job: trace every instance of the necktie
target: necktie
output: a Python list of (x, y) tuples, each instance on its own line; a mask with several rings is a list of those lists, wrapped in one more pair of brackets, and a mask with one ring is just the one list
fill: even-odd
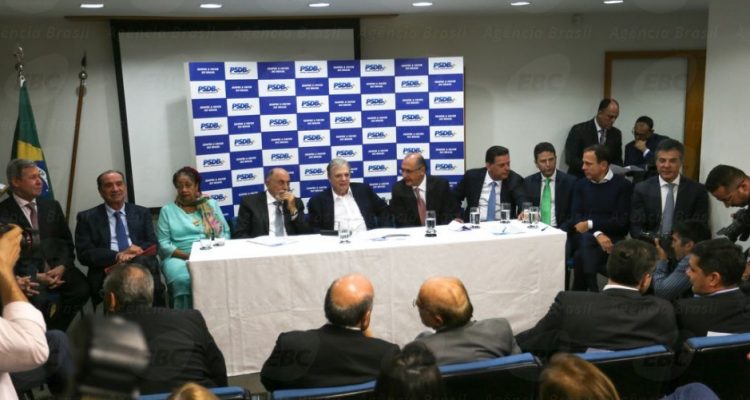
[(496, 182), (493, 181), (491, 184), (491, 188), (488, 200), (487, 206), (487, 210), (486, 221), (494, 221), (496, 216)]
[(123, 251), (129, 248), (129, 244), (127, 232), (124, 224), (122, 220), (122, 212), (117, 211), (114, 213), (115, 219), (115, 230), (119, 251)]
[(670, 235), (672, 230), (673, 218), (675, 202), (674, 199), (674, 183), (667, 183), (667, 194), (662, 215), (662, 220), (661, 224), (660, 233), (664, 235)]
[(30, 213), (30, 217), (31, 225), (33, 229), (38, 230), (38, 218), (35, 203), (26, 203), (26, 207), (29, 209)]
[(544, 223), (548, 225), (551, 223), (551, 208), (552, 210), (551, 197), (550, 178), (545, 178), (545, 183), (543, 189), (540, 206), (541, 220)]
[(275, 236), (279, 237), (284, 236), (284, 218), (282, 208), (282, 201), (275, 201), (274, 204), (276, 206), (274, 228)]
[(599, 138), (599, 144), (604, 144), (606, 141), (606, 129), (600, 129), (599, 132), (600, 133)]
[(423, 226), (425, 224), (426, 216), (426, 205), (424, 199), (421, 197), (419, 188), (415, 187), (414, 189), (415, 195), (417, 201), (417, 205), (420, 221)]

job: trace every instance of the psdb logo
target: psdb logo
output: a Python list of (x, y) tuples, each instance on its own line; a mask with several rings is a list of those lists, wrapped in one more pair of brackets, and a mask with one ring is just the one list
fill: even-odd
[(344, 90), (353, 89), (354, 85), (350, 82), (334, 82), (333, 89), (336, 90)]
[(418, 88), (422, 86), (421, 82), (418, 80), (403, 80), (401, 83), (401, 87), (404, 88)]
[(417, 114), (403, 114), (402, 117), (402, 121), (407, 121), (405, 122), (414, 121), (421, 121), (422, 119), (421, 115)]
[(404, 148), (403, 149), (403, 154), (418, 153), (422, 154), (422, 149), (418, 147), (406, 147)]
[(285, 84), (277, 83), (273, 84), (268, 84), (266, 89), (270, 92), (281, 92), (288, 91), (289, 87)]
[(217, 130), (222, 128), (221, 124), (217, 122), (204, 122), (206, 123), (201, 123), (200, 128), (201, 131), (213, 130)]
[(247, 111), (252, 109), (252, 105), (249, 103), (233, 103), (232, 106), (232, 110), (235, 111)]
[(452, 64), (454, 63), (447, 61), (443, 61), (445, 62), (434, 62), (433, 65), (433, 69), (438, 70), (451, 70), (455, 68), (455, 64)]
[(452, 171), (456, 169), (455, 165), (451, 163), (438, 163), (434, 164), (435, 171)]
[(385, 139), (388, 137), (387, 136), (386, 132), (382, 131), (371, 131), (373, 132), (368, 132), (367, 137), (369, 139)]
[(271, 155), (271, 160), (274, 161), (285, 161), (292, 160), (292, 155), (288, 153), (275, 153)]
[(277, 118), (275, 119), (270, 119), (269, 122), (269, 126), (286, 126), (290, 125), (290, 123), (288, 119), (284, 118)]
[(229, 69), (230, 75), (245, 75), (250, 73), (250, 71), (248, 67), (242, 66), (234, 66)]
[(201, 94), (212, 94), (219, 93), (219, 89), (217, 86), (213, 85), (199, 85), (197, 88), (197, 92)]
[(301, 102), (301, 108), (318, 108), (322, 107), (322, 103), (320, 101), (316, 100), (305, 100)]
[(435, 137), (449, 138), (455, 136), (455, 133), (451, 130), (436, 130), (434, 133)]
[(388, 170), (387, 166), (383, 164), (372, 164), (368, 166), (368, 172), (384, 172)]
[(324, 169), (320, 168), (306, 168), (304, 171), (305, 176), (319, 176), (324, 174), (325, 173)]
[(213, 194), (212, 193), (211, 198), (217, 202), (223, 202), (225, 199), (226, 201), (226, 196), (223, 194)]
[(324, 139), (322, 135), (316, 134), (306, 134), (308, 135), (303, 135), (303, 142), (307, 143), (316, 142), (322, 142)]
[(254, 144), (254, 141), (250, 138), (239, 138), (234, 140), (234, 145), (237, 146), (250, 146)]
[(370, 72), (380, 72), (385, 71), (385, 66), (381, 64), (366, 64), (365, 67), (365, 71)]
[(436, 96), (434, 99), (434, 103), (439, 104), (449, 104), (454, 102), (455, 101), (453, 97), (449, 96)]
[(252, 173), (243, 173), (237, 175), (237, 180), (238, 182), (247, 181), (253, 181), (256, 179), (256, 175)]
[(316, 73), (320, 72), (320, 70), (319, 66), (315, 65), (301, 65), (299, 69), (299, 72), (304, 73)]
[(356, 154), (357, 153), (353, 150), (338, 150), (336, 153), (336, 157), (354, 157)]
[(203, 162), (203, 167), (213, 167), (222, 166), (224, 163), (222, 159), (220, 158), (212, 158), (210, 159), (204, 159)]
[(349, 124), (354, 123), (354, 118), (350, 116), (337, 116), (334, 121), (335, 124)]
[(381, 106), (386, 104), (386, 103), (385, 99), (381, 98), (368, 98), (366, 101), (366, 105), (371, 106)]

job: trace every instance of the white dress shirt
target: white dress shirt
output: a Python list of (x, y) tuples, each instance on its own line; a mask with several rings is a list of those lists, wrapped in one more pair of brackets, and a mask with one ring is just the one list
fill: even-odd
[(336, 192), (332, 190), (333, 201), (334, 205), (334, 230), (338, 226), (339, 222), (345, 221), (349, 224), (349, 228), (354, 232), (363, 232), (367, 230), (365, 222), (351, 190), (349, 186), (347, 193), (343, 196), (339, 196)]
[(39, 214), (37, 205), (35, 200), (29, 201), (25, 200), (18, 196), (14, 193), (12, 196), (20, 208), (29, 223), (29, 226), (33, 226), (31, 219), (31, 212), (27, 206), (27, 204), (31, 203), (36, 211), (37, 213), (37, 220)]
[(0, 399), (17, 399), (17, 395), (8, 372), (26, 371), (42, 365), (47, 361), (49, 350), (45, 335), (46, 327), (42, 314), (28, 302), (17, 301), (4, 305), (0, 322), (0, 373)]
[[(660, 176), (658, 178), (660, 187), (661, 201), (661, 210), (663, 211), (666, 203), (666, 199), (668, 194), (668, 182)], [(674, 204), (676, 205), (678, 190), (680, 179), (680, 174), (678, 174), (676, 178), (670, 183), (674, 184), (673, 191)]]
[(125, 209), (124, 204), (121, 210), (115, 210), (105, 203), (105, 207), (108, 218), (109, 225), (110, 231), (110, 249), (114, 251), (119, 252), (119, 247), (116, 232), (116, 221), (115, 212), (120, 211), (122, 215), (120, 217), (124, 226), (127, 236), (128, 246), (132, 245), (132, 241), (130, 239)]
[(478, 203), (478, 207), (480, 215), (480, 221), (486, 221), (489, 197), (491, 192), (492, 184), (494, 182), (496, 183), (495, 192), (495, 220), (500, 220), (501, 216), (501, 198), (502, 182), (501, 180), (495, 181), (490, 177), (489, 172), (486, 173)]

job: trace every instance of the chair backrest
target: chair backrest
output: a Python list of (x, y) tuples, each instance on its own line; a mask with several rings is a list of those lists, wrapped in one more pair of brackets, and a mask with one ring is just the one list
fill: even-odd
[(344, 399), (350, 400), (361, 399), (369, 399), (373, 397), (375, 381), (371, 381), (360, 384), (331, 387), (294, 389), (279, 390), (272, 392), (272, 399), (276, 400), (279, 399)]
[(530, 399), (535, 397), (538, 382), (542, 367), (540, 361), (530, 353), (521, 354), (491, 359), (458, 364), (443, 365), (439, 367), (446, 389), (447, 398), (463, 398), (467, 399), (484, 398), (497, 398)]
[[(227, 387), (206, 388), (220, 399), (223, 400), (250, 400), (250, 392), (245, 389), (245, 388), (237, 386), (231, 386)], [(166, 400), (172, 393), (159, 393), (157, 394), (153, 394), (140, 396), (138, 400)]]
[(750, 375), (750, 362), (747, 358), (747, 354), (750, 353), (750, 333), (723, 336), (703, 337), (697, 337), (689, 339), (685, 342), (676, 362), (675, 371), (675, 384), (680, 385), (692, 382), (700, 382), (710, 387), (721, 399), (750, 398), (750, 385), (747, 385), (747, 380)]
[(586, 353), (576, 353), (579, 357), (596, 365), (614, 384), (622, 398), (658, 398), (663, 395), (670, 378), (670, 374), (674, 363), (674, 353), (661, 344), (626, 350), (596, 352)]

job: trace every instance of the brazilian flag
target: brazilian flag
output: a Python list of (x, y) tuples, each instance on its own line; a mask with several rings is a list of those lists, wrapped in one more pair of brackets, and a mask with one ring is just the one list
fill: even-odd
[(38, 136), (29, 96), (25, 80), (21, 85), (19, 101), (19, 110), (17, 122), (15, 129), (11, 155), (11, 159), (20, 158), (35, 161), (40, 170), (42, 176), (43, 186), (42, 197), (54, 198), (51, 182), (44, 155)]

